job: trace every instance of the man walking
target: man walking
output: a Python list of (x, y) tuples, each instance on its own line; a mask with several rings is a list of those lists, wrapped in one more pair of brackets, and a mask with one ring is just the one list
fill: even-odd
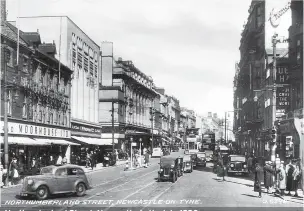
[(293, 173), (295, 169), (295, 166), (293, 164), (291, 159), (290, 159), (288, 164), (286, 166), (286, 177), (287, 175), (286, 180), (287, 178), (286, 186), (286, 190), (288, 191), (287, 195), (289, 196), (291, 195), (290, 191), (292, 191), (293, 174)]
[(247, 164), (250, 175), (252, 172), (252, 167), (253, 159), (251, 155), (250, 155), (247, 161)]

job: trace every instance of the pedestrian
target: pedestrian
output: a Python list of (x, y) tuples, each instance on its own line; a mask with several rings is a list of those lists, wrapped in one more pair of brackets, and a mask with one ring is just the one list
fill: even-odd
[(92, 171), (95, 166), (95, 155), (94, 151), (91, 151), (90, 156), (89, 154), (90, 163), (91, 161), (91, 165)]
[(37, 162), (35, 157), (33, 157), (31, 163), (30, 169), (31, 175), (37, 175), (39, 170), (38, 161)]
[(87, 168), (91, 165), (90, 160), (90, 153), (88, 152), (86, 152), (86, 168)]
[(286, 172), (284, 168), (284, 161), (281, 161), (280, 168), (278, 170), (278, 180), (279, 178), (278, 184), (278, 188), (280, 191), (280, 195), (283, 197), (285, 195), (286, 183)]
[(264, 185), (267, 190), (267, 193), (272, 193), (272, 190), (271, 192), (273, 185), (273, 177), (275, 172), (271, 165), (272, 164), (271, 161), (266, 161), (266, 165), (264, 167)]
[(257, 162), (255, 165), (255, 169), (254, 174), (255, 172), (254, 185), (254, 190), (255, 192), (259, 192), (259, 198), (263, 197), (262, 196), (262, 189), (261, 185), (263, 173), (263, 169), (260, 164), (260, 163)]
[(147, 151), (146, 151), (144, 155), (145, 155), (144, 159), (145, 157), (145, 168), (147, 168), (149, 164), (149, 155)]
[(10, 173), (12, 184), (15, 185), (18, 183), (19, 177), (18, 167), (17, 163), (17, 159), (15, 156), (12, 160), (11, 164), (10, 165)]
[(293, 175), (293, 173), (295, 169), (294, 162), (290, 159), (288, 164), (286, 166), (286, 190), (288, 191), (287, 195), (289, 196), (291, 195), (290, 191), (292, 191)]
[(58, 155), (58, 156), (56, 164), (58, 165), (62, 165), (62, 157), (60, 152)]
[(224, 182), (225, 180), (225, 171), (224, 167), (223, 158), (221, 157), (219, 157), (218, 162), (218, 168), (217, 173), (218, 177), (222, 177)]
[(62, 165), (68, 164), (67, 163), (67, 158), (64, 154), (62, 157), (63, 157), (62, 161)]
[(298, 197), (298, 193), (297, 191), (299, 187), (301, 176), (302, 172), (300, 167), (300, 163), (297, 163), (295, 169), (293, 173), (293, 183), (292, 181), (293, 186), (292, 188), (295, 192), (295, 193), (294, 197)]

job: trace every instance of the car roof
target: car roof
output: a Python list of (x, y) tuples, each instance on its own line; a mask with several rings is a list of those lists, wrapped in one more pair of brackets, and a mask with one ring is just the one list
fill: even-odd
[(64, 165), (52, 165), (44, 167), (44, 168), (51, 167), (55, 169), (66, 168), (78, 168), (82, 169), (80, 166), (71, 164), (66, 164)]

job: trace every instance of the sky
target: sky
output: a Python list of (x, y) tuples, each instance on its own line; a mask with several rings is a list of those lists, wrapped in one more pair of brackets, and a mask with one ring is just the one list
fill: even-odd
[[(166, 94), (175, 96), (180, 101), (180, 105), (194, 110), (197, 114), (204, 114), (208, 112), (218, 113), (219, 116), (223, 116), (225, 111), (233, 111), (233, 79), (235, 71), (235, 64), (240, 58), (239, 48), (242, 29), (244, 24), (247, 20), (251, 0), (149, 0), (25, 0), (19, 0), (20, 4), (19, 9), (20, 16), (58, 15), (67, 15), (90, 37), (98, 44), (104, 41), (113, 41), (115, 57), (121, 57), (125, 60), (132, 60), (135, 66), (147, 75), (152, 76), (156, 86), (164, 88)], [(7, 0), (8, 20), (16, 20), (18, 12), (18, 0)], [(43, 34), (41, 36), (43, 42)]]

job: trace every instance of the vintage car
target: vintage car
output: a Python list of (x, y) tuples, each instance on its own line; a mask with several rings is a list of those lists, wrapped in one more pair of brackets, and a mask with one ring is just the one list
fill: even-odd
[(176, 182), (177, 178), (183, 175), (183, 159), (182, 157), (178, 157), (168, 156), (166, 157), (162, 157), (160, 160), (160, 169), (158, 172), (158, 181), (160, 182), (165, 180), (168, 181)]
[(105, 149), (105, 153), (103, 161), (103, 165), (104, 167), (113, 166), (116, 164), (116, 158), (117, 158), (115, 154), (114, 154), (112, 149)]
[(211, 150), (205, 150), (206, 156), (206, 161), (208, 162), (212, 162), (213, 160), (213, 151)]
[(199, 166), (207, 167), (206, 166), (206, 153), (204, 152), (198, 152), (197, 155), (197, 161), (196, 165)]
[(186, 154), (186, 156), (185, 154), (183, 159), (184, 165), (184, 172), (190, 172), (190, 174), (193, 170), (193, 165), (192, 161), (191, 156), (190, 154)]
[(229, 155), (228, 157), (228, 161), (226, 166), (227, 172), (228, 175), (237, 174), (243, 174), (248, 175), (248, 170), (245, 156), (243, 155)]
[(153, 148), (153, 151), (151, 157), (162, 157), (163, 156), (163, 152), (161, 148)]
[(42, 168), (40, 172), (40, 175), (32, 176), (25, 177), (22, 187), (20, 195), (22, 197), (31, 196), (35, 196), (39, 200), (45, 200), (51, 195), (67, 193), (74, 193), (78, 196), (84, 196), (87, 190), (92, 188), (89, 182), (83, 169), (80, 166), (68, 164), (67, 165), (57, 166), (58, 165), (49, 166)]

